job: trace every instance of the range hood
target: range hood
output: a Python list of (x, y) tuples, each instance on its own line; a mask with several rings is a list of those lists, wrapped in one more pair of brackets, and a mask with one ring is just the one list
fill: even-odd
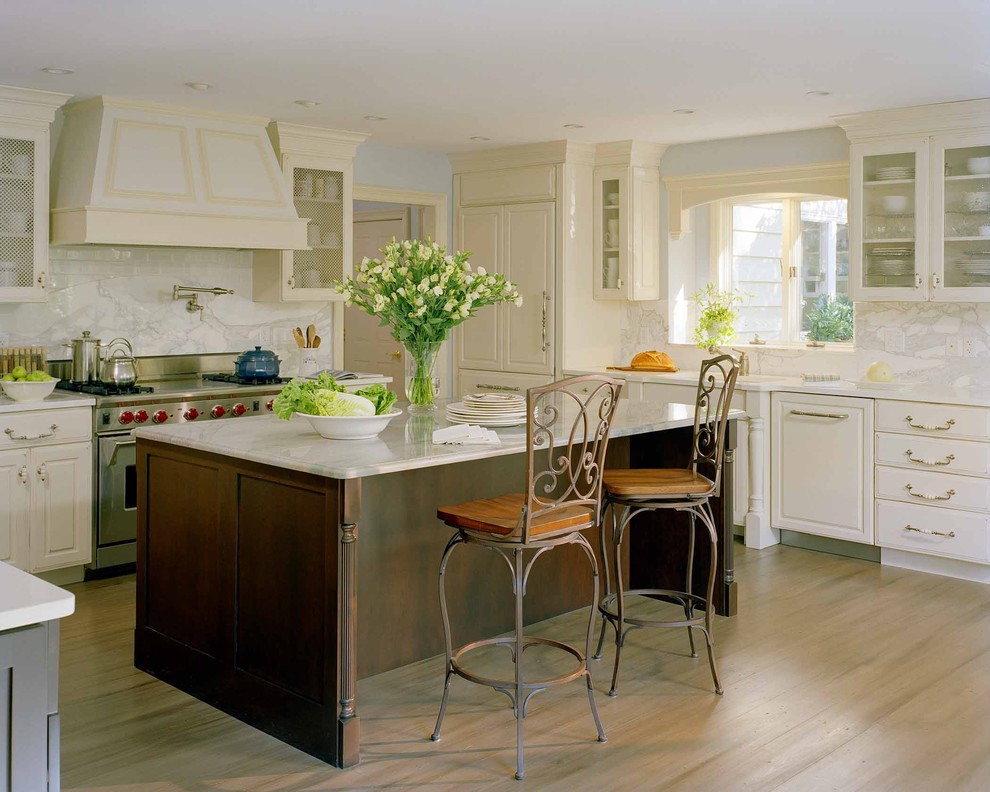
[(264, 249), (298, 249), (307, 247), (306, 220), (298, 218), (291, 193), (271, 145), (264, 118), (236, 116), (100, 97), (64, 105), (64, 123), (56, 146), (52, 169), (52, 245), (92, 244), (178, 246)]

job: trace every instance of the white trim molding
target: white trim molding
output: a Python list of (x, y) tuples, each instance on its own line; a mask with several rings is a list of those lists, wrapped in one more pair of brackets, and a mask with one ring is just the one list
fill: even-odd
[(849, 162), (842, 161), (801, 166), (671, 177), (662, 178), (668, 194), (669, 230), (672, 239), (679, 239), (684, 232), (690, 230), (688, 210), (696, 206), (724, 199), (771, 194), (783, 197), (798, 195), (819, 195), (848, 198), (849, 186)]
[(535, 165), (548, 165), (566, 162), (594, 165), (597, 146), (568, 140), (560, 140), (547, 142), (495, 148), (474, 152), (458, 152), (447, 154), (454, 174), (494, 170)]
[(964, 131), (985, 127), (990, 116), (990, 98), (970, 100), (894, 109), (881, 110), (832, 117), (834, 121), (844, 130), (851, 141), (858, 142), (879, 138), (889, 138), (893, 136), (912, 136)]

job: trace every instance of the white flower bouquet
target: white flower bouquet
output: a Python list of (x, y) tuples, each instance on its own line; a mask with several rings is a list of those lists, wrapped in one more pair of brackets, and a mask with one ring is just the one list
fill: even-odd
[(432, 370), (437, 351), (451, 329), (469, 318), (481, 307), (506, 302), (521, 306), (522, 300), (515, 286), (501, 275), (490, 274), (482, 267), (472, 270), (469, 251), (448, 254), (445, 247), (428, 240), (392, 241), (381, 250), (382, 259), (362, 259), (353, 277), (346, 277), (335, 286), (348, 303), (378, 318), (381, 326), (390, 326), (393, 337), (406, 348), (415, 369), (406, 382), (407, 397), (412, 405), (432, 406), (435, 397)]

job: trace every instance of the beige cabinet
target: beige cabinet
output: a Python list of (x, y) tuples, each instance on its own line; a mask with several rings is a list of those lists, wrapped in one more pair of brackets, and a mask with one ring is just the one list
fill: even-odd
[(93, 470), (91, 437), (91, 411), (88, 407), (62, 410), (37, 410), (3, 414), (0, 418), (4, 448), (0, 450), (0, 559), (31, 572), (42, 571), (88, 563), (91, 559)]
[(0, 212), (0, 302), (34, 302), (47, 300), (49, 224), (49, 170), (50, 126), (56, 109), (68, 99), (68, 95), (0, 86)]
[(861, 398), (804, 394), (774, 393), (771, 398), (771, 523), (774, 529), (783, 529), (870, 544), (874, 541), (873, 516), (873, 400)]
[(510, 303), (485, 307), (458, 328), (456, 346), (458, 368), (526, 374), (553, 375), (554, 279), (554, 232), (555, 206), (552, 201), (463, 208), (458, 211), (456, 248), (472, 251), (471, 266), (503, 275), (515, 284), (523, 298), (522, 308)]
[(255, 301), (322, 301), (343, 299), (331, 286), (352, 271), (352, 222), (353, 160), (357, 148), (366, 135), (273, 122), (268, 129), (299, 216), (308, 220), (307, 233), (308, 248), (295, 250), (259, 251), (254, 254), (253, 297)]

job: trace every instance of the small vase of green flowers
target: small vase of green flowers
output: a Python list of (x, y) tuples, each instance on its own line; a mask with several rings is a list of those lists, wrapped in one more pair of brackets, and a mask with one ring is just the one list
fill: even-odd
[(744, 301), (745, 295), (737, 289), (721, 290), (713, 283), (709, 283), (703, 288), (698, 290), (693, 296), (699, 310), (698, 322), (694, 334), (694, 339), (698, 347), (716, 353), (719, 346), (731, 342), (735, 335), (735, 323), (738, 317), (734, 308)]

